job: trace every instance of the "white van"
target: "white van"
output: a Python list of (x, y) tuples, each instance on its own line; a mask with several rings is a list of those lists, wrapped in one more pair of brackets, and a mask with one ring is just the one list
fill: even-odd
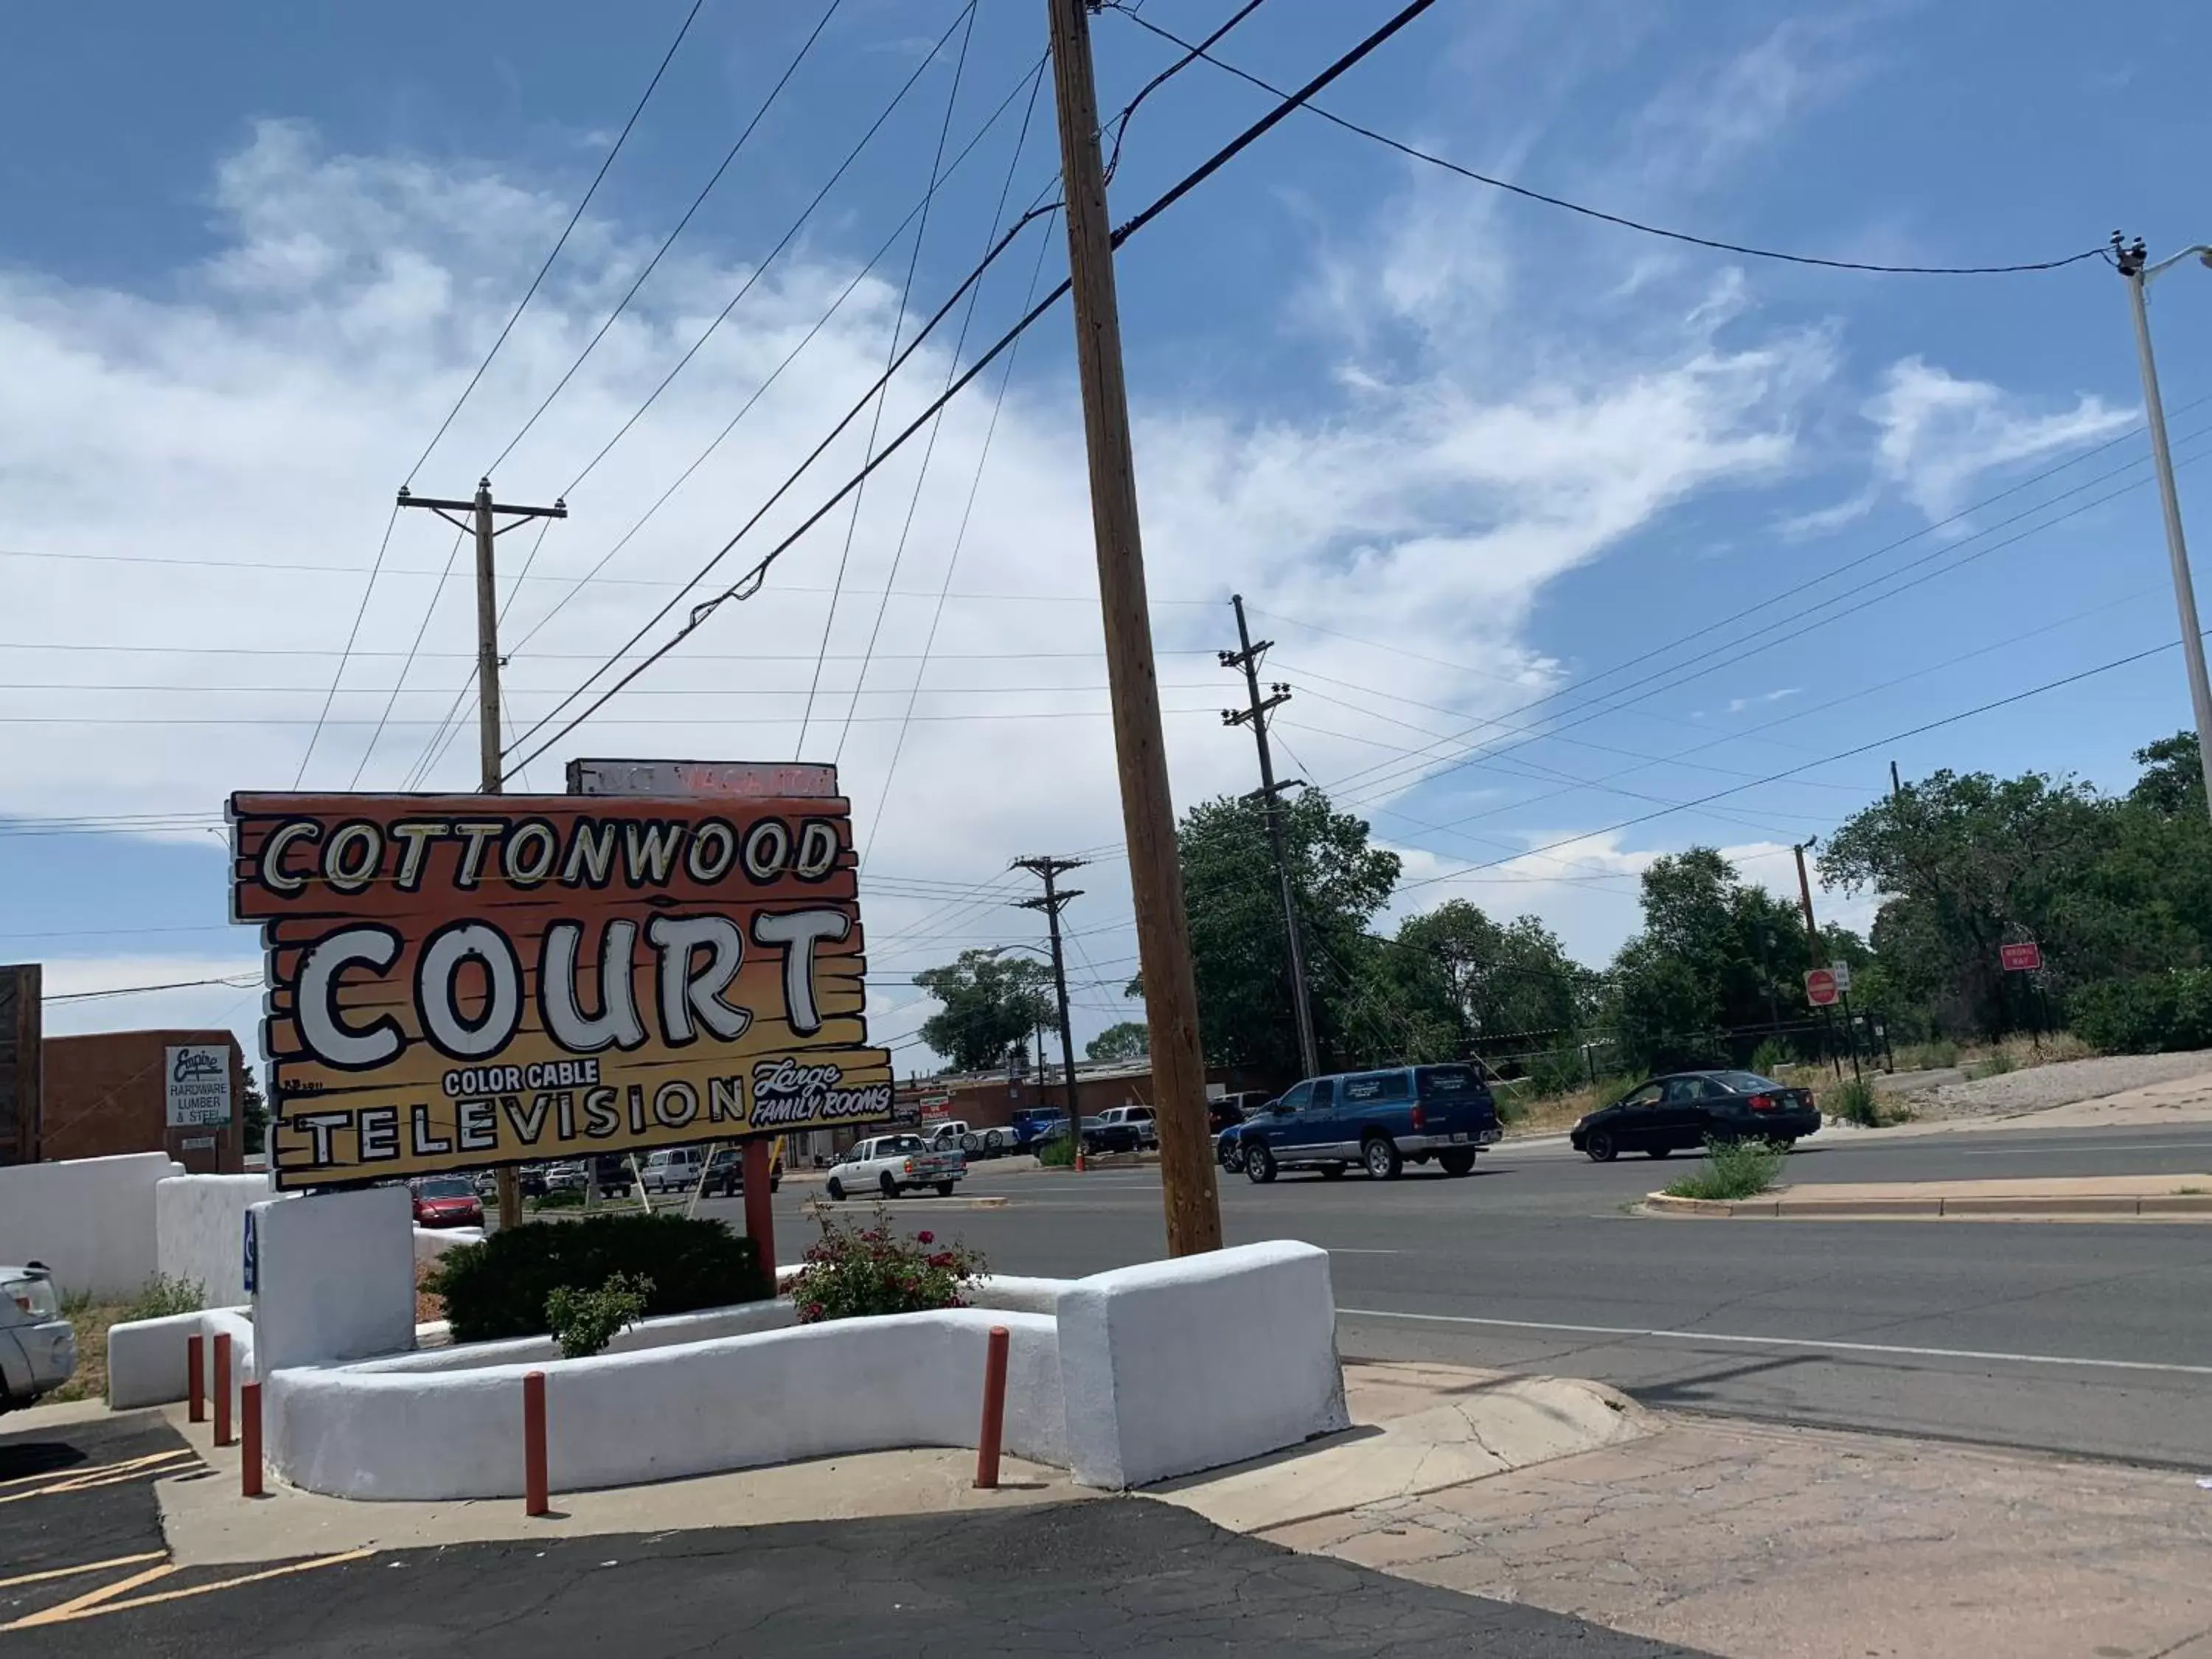
[(659, 1149), (650, 1153), (641, 1167), (641, 1176), (645, 1191), (649, 1194), (690, 1190), (696, 1187), (706, 1167), (708, 1149), (700, 1146)]

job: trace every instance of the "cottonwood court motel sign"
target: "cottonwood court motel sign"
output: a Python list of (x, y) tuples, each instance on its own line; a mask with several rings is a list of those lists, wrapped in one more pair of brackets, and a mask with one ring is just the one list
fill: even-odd
[(834, 794), (737, 799), (625, 796), (238, 794), (232, 797), (232, 920), (261, 925), (268, 976), (263, 1044), (270, 1059), (271, 1168), (282, 1190), (892, 1119), (889, 1054), (866, 1045), (862, 944), (848, 802)]

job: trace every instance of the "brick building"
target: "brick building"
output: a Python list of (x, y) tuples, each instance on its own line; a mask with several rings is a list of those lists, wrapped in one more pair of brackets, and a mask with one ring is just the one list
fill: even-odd
[[(112, 1032), (43, 1039), (38, 1144), (42, 1160), (57, 1161), (164, 1150), (191, 1173), (236, 1173), (243, 1169), (245, 1061), (234, 1034), (227, 1030), (157, 1030)], [(220, 1047), (228, 1057), (232, 1121), (223, 1127), (172, 1127), (167, 1123), (167, 1051), (187, 1045)]]

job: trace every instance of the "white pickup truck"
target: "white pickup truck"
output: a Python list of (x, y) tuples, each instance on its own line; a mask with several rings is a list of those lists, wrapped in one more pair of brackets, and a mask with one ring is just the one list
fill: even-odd
[(966, 1173), (964, 1156), (957, 1150), (933, 1150), (918, 1135), (908, 1133), (883, 1135), (860, 1142), (843, 1154), (830, 1170), (824, 1189), (833, 1201), (873, 1189), (885, 1198), (895, 1198), (909, 1188), (932, 1188), (939, 1196), (950, 1196)]

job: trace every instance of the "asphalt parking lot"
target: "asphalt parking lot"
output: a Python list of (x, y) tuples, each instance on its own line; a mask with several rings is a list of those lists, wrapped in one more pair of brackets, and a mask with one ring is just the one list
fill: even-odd
[(1043, 1510), (458, 1547), (294, 1564), (202, 1592), (18, 1630), (7, 1638), (9, 1653), (94, 1659), (125, 1652), (160, 1659), (321, 1655), (445, 1656), (463, 1649), (476, 1659), (553, 1659), (613, 1651), (640, 1659), (722, 1652), (760, 1659), (834, 1655), (856, 1659), (910, 1659), (916, 1655), (1253, 1656), (1253, 1659), (1466, 1654), (1506, 1659), (1678, 1659), (1692, 1652), (1540, 1610), (1435, 1589), (1225, 1533), (1182, 1510), (1141, 1499), (1103, 1499)]
[(166, 1556), (153, 1482), (166, 1476), (204, 1473), (198, 1456), (156, 1413), (137, 1413), (100, 1421), (27, 1429), (10, 1427), (20, 1419), (0, 1416), (0, 1648), (19, 1651), (27, 1632), (5, 1633), (19, 1621), (114, 1588), (162, 1567)]

